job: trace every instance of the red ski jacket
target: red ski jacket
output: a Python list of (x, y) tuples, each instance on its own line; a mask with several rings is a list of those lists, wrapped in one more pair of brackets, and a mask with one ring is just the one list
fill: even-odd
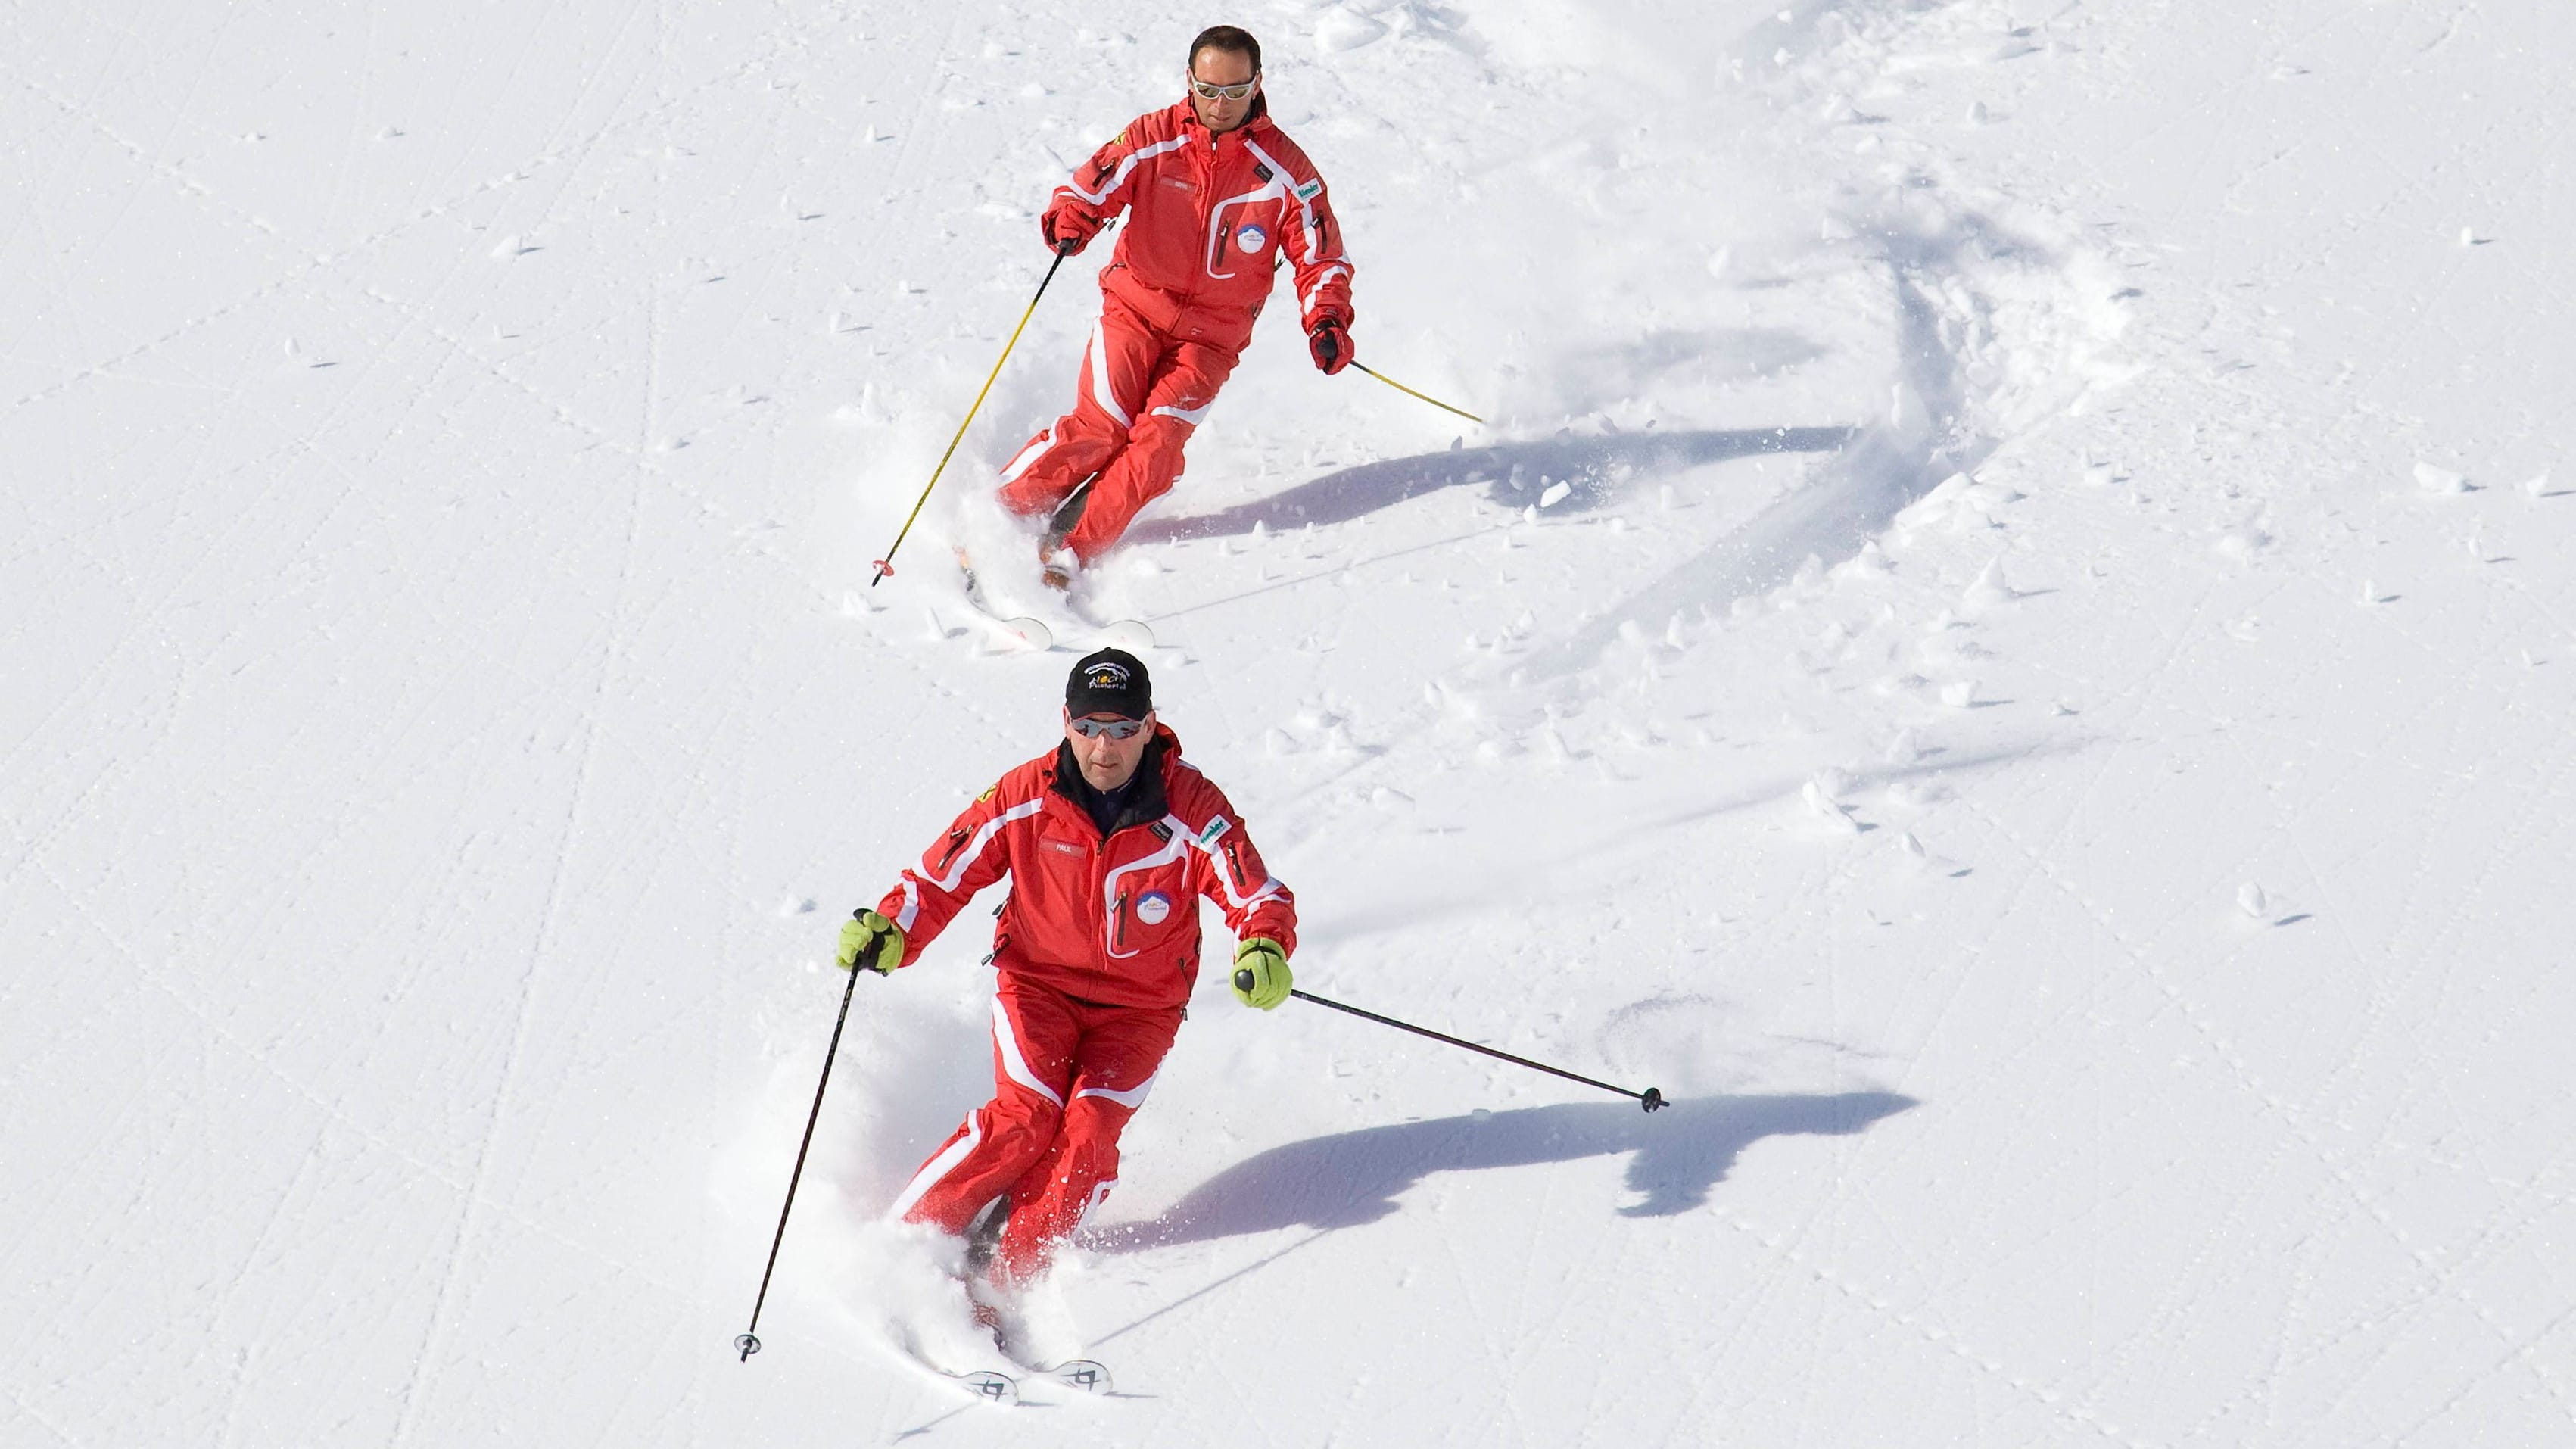
[[(1055, 207), (1076, 209), (1096, 222), (1128, 212), (1112, 261), (1101, 274), (1103, 290), (1119, 290), (1147, 316), (1158, 320), (1178, 307), (1176, 334), (1239, 351), (1271, 289), (1279, 257), (1291, 263), (1303, 327), (1327, 315), (1351, 322), (1351, 266), (1320, 175), (1302, 150), (1272, 123), (1262, 100), (1244, 125), (1222, 135), (1210, 134), (1185, 101), (1138, 117), (1073, 173), (1054, 193)], [(1138, 287), (1159, 295), (1158, 300), (1134, 296)]]
[(1012, 883), (995, 931), (994, 961), (1004, 975), (1040, 982), (1078, 999), (1110, 1005), (1169, 1007), (1187, 1002), (1201, 959), (1198, 898), (1213, 900), (1238, 938), (1268, 937), (1293, 954), (1296, 916), (1291, 891), (1270, 875), (1225, 795), (1181, 757), (1178, 737), (1160, 724), (1138, 768), (1137, 785), (1106, 837), (1080, 802), (1078, 770), (1067, 746), (1016, 767), (972, 803), (877, 906), (906, 932), (908, 966), (977, 892), (1008, 873)]

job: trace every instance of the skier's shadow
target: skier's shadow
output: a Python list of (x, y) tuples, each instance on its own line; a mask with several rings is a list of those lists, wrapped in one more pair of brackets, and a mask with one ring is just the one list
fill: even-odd
[(1549, 483), (1564, 482), (1571, 492), (1555, 507), (1574, 512), (1606, 502), (1626, 478), (1663, 474), (1718, 461), (1757, 454), (1826, 452), (1844, 447), (1857, 433), (1850, 427), (1785, 427), (1772, 429), (1655, 431), (1577, 437), (1572, 435), (1386, 460), (1339, 470), (1266, 497), (1209, 514), (1141, 521), (1128, 532), (1131, 541), (1152, 542), (1249, 534), (1258, 523), (1274, 531), (1310, 524), (1338, 524), (1447, 487), (1483, 483), (1491, 500), (1514, 509), (1538, 502)]
[(1701, 1206), (1747, 1146), (1766, 1137), (1790, 1134), (1853, 1134), (1917, 1104), (1914, 1099), (1885, 1092), (1829, 1095), (1725, 1096), (1675, 1102), (1652, 1116), (1625, 1104), (1573, 1104), (1419, 1121), (1309, 1139), (1262, 1152), (1207, 1179), (1157, 1218), (1095, 1229), (1093, 1245), (1110, 1252), (1127, 1252), (1299, 1226), (1329, 1230), (1373, 1223), (1399, 1210), (1398, 1197), (1433, 1173), (1531, 1165), (1627, 1154), (1626, 1187), (1637, 1197), (1616, 1210), (1632, 1217), (1667, 1216)]

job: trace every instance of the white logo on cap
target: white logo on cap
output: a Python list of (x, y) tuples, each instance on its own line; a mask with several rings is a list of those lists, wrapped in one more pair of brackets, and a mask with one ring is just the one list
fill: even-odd
[(1112, 661), (1104, 661), (1094, 666), (1086, 678), (1087, 687), (1100, 690), (1124, 690), (1131, 684), (1130, 672), (1123, 666)]

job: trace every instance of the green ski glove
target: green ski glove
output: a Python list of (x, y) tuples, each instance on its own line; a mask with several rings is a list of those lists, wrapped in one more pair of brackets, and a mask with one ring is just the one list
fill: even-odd
[(906, 935), (891, 919), (873, 910), (862, 909), (840, 928), (836, 964), (845, 971), (859, 966), (889, 976), (902, 962), (906, 948)]
[(1279, 944), (1267, 938), (1251, 938), (1240, 943), (1234, 959), (1233, 987), (1238, 1000), (1264, 1011), (1274, 1009), (1289, 998), (1293, 979), (1285, 954)]

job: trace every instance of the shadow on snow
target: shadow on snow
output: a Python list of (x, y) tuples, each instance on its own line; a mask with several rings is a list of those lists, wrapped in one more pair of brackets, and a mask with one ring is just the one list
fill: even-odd
[(1483, 483), (1492, 501), (1513, 509), (1537, 502), (1546, 482), (1566, 482), (1573, 490), (1559, 507), (1574, 512), (1608, 501), (1615, 484), (1631, 476), (1661, 474), (1750, 455), (1827, 452), (1843, 448), (1856, 434), (1848, 427), (1806, 427), (1757, 430), (1704, 430), (1575, 436), (1452, 450), (1360, 465), (1331, 473), (1270, 496), (1205, 515), (1141, 521), (1128, 534), (1137, 543), (1249, 534), (1258, 523), (1273, 531), (1346, 522), (1448, 487)]
[(1917, 1104), (1911, 1098), (1879, 1091), (1828, 1095), (1725, 1096), (1675, 1102), (1652, 1116), (1626, 1104), (1570, 1104), (1404, 1123), (1315, 1138), (1268, 1150), (1216, 1174), (1155, 1219), (1105, 1227), (1094, 1233), (1095, 1247), (1118, 1253), (1303, 1226), (1327, 1231), (1375, 1222), (1400, 1210), (1397, 1198), (1433, 1173), (1535, 1165), (1614, 1155), (1628, 1155), (1626, 1186), (1639, 1197), (1616, 1211), (1630, 1217), (1667, 1216), (1700, 1207), (1746, 1147), (1766, 1137), (1795, 1134), (1848, 1136)]

